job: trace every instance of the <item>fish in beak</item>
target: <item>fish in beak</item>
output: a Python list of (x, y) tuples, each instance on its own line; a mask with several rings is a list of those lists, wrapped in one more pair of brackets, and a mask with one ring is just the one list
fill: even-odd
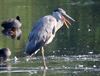
[(64, 23), (67, 27), (68, 28), (69, 28), (69, 24), (70, 25), (72, 24), (70, 23), (75, 21), (73, 18), (66, 14), (62, 14), (62, 18)]

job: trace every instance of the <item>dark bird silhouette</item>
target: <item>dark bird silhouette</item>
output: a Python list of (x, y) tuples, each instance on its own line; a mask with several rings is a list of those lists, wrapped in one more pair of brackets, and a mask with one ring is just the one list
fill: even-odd
[(9, 48), (1, 48), (0, 51), (0, 62), (6, 61), (9, 57), (11, 54), (11, 52)]
[(3, 27), (2, 33), (7, 36), (11, 37), (13, 39), (17, 38), (19, 40), (21, 37), (22, 33), (21, 29), (22, 23), (19, 21), (21, 21), (19, 16), (16, 16), (16, 18), (12, 18), (2, 22), (1, 27)]

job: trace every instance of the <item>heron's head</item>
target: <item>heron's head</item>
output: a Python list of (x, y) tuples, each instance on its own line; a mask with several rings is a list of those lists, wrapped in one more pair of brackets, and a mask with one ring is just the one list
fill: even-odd
[(68, 28), (70, 27), (67, 25), (71, 25), (72, 24), (70, 23), (75, 21), (75, 20), (67, 14), (66, 13), (62, 8), (58, 8), (55, 10), (53, 11), (60, 14), (59, 17), (65, 24), (67, 27)]

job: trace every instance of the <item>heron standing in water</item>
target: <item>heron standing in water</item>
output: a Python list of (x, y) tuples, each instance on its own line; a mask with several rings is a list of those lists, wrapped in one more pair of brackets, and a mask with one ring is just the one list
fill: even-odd
[(72, 20), (74, 22), (75, 20), (68, 15), (66, 13), (62, 8), (57, 8), (57, 9), (53, 11), (52, 15), (48, 15), (43, 17), (39, 19), (35, 25), (33, 26), (32, 30), (29, 35), (28, 41), (25, 48), (25, 51), (28, 56), (31, 56), (35, 54), (40, 50), (38, 49), (41, 49), (43, 60), (45, 70), (47, 68), (44, 55), (44, 49), (43, 47), (48, 44), (52, 42), (53, 38), (54, 38), (57, 31), (65, 24), (67, 27), (68, 28), (70, 27), (67, 25), (71, 25)]

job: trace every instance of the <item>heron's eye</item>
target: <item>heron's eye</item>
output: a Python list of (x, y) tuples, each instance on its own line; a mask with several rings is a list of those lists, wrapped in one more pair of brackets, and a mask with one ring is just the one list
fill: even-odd
[(58, 9), (55, 9), (54, 12), (58, 12)]

